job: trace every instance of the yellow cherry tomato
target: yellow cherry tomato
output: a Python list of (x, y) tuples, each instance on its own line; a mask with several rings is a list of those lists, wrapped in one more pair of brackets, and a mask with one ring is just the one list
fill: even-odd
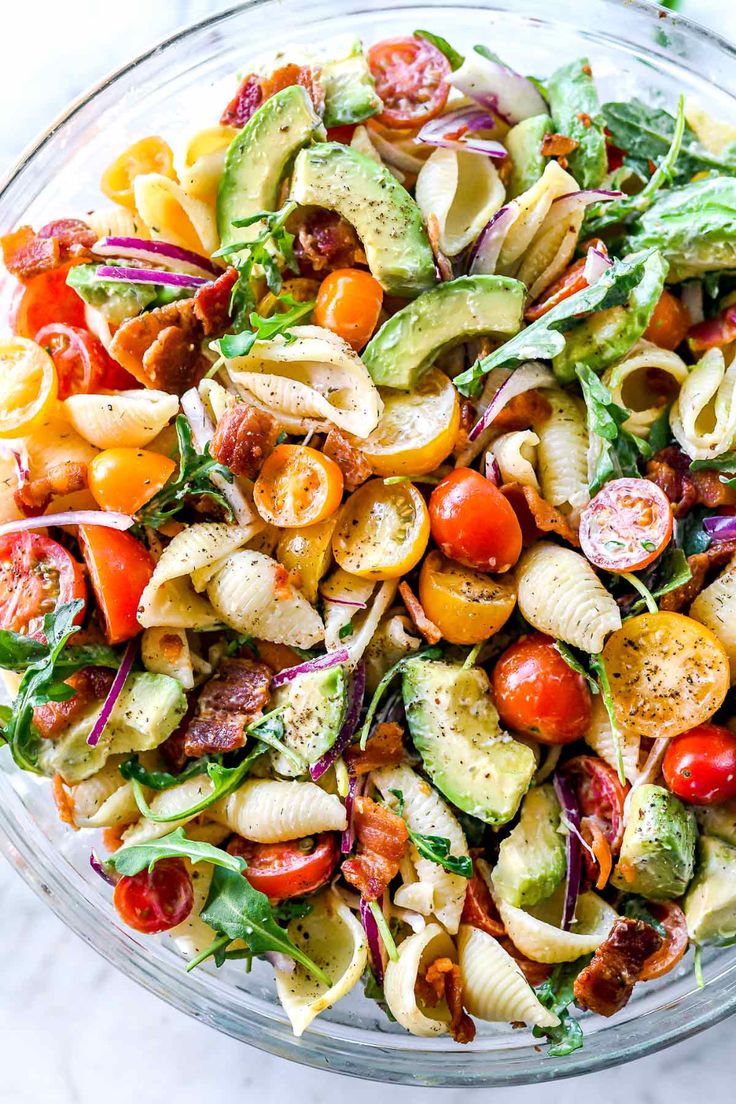
[(264, 464), (254, 487), (254, 503), (263, 520), (282, 528), (300, 528), (313, 525), (334, 514), (341, 502), (344, 485), (343, 473), (334, 461), (317, 450), (304, 445), (283, 444), (276, 447)]
[(428, 511), (422, 495), (410, 481), (387, 485), (381, 479), (372, 479), (356, 490), (346, 502), (340, 514), (333, 540), (333, 552), (338, 565), (349, 573), (369, 579), (384, 580), (402, 577), (418, 563), (426, 548), (430, 532)]
[(457, 391), (448, 377), (438, 369), (432, 369), (424, 375), (415, 389), (409, 393), (388, 389), (381, 389), (384, 409), (377, 427), (368, 438), (356, 442), (378, 475), (387, 476), (424, 474), (434, 470), (452, 451), (458, 434), (460, 422), (460, 405)]
[(427, 617), (437, 626), (445, 640), (453, 644), (470, 645), (483, 642), (501, 629), (512, 613), (516, 603), (516, 589), (512, 578), (508, 575), (497, 577), (475, 571), (445, 557), (438, 551), (432, 551), (422, 565), (419, 581), (419, 597)]
[(604, 646), (602, 657), (610, 685), (616, 721), (621, 730), (650, 738), (673, 737), (710, 719), (723, 702), (730, 683), (729, 664), (724, 647), (711, 631), (691, 618), (675, 612), (656, 612), (633, 617), (611, 635)]
[(176, 469), (175, 462), (162, 454), (149, 450), (120, 447), (103, 450), (88, 463), (88, 485), (91, 493), (101, 509), (133, 514), (142, 508), (167, 482)]
[(57, 375), (53, 360), (45, 350), (35, 342), (26, 338), (16, 337), (0, 343), (0, 437), (4, 438), (25, 435), (37, 425), (49, 411), (57, 396), (58, 388)]
[(331, 541), (337, 522), (336, 514), (316, 524), (301, 528), (291, 528), (283, 531), (276, 547), (275, 557), (288, 571), (298, 573), (301, 579), (300, 591), (313, 604), (317, 598), (319, 582), (329, 569), (332, 559)]
[(139, 140), (126, 149), (103, 173), (100, 184), (101, 190), (107, 197), (131, 210), (135, 210), (135, 202), (133, 184), (135, 177), (141, 174), (156, 173), (175, 180), (174, 157), (170, 147), (161, 137), (151, 136)]

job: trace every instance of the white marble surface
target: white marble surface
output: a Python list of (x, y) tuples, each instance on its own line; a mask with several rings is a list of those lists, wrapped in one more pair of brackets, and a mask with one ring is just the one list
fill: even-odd
[[(0, 913), (3, 945), (0, 954), (0, 1104), (160, 1104), (198, 1104), (223, 1100), (264, 1101), (300, 1100), (301, 1104), (338, 1104), (348, 1096), (356, 1104), (372, 1104), (378, 1091), (385, 1104), (411, 1104), (430, 1095), (418, 1089), (372, 1085), (292, 1065), (242, 1045), (184, 1017), (125, 979), (64, 927), (0, 859)], [(0, 69), (0, 169), (4, 169), (61, 108), (88, 85), (177, 27), (228, 6), (207, 0), (1, 0), (0, 7), (3, 53)], [(555, 1085), (496, 1091), (493, 1100), (518, 1104), (587, 1103), (684, 1104), (695, 1099), (719, 1102), (733, 1099), (734, 1021), (729, 1022), (676, 1047), (625, 1067)], [(684, 10), (736, 36), (736, 8), (723, 0), (690, 0)], [(434, 1090), (431, 1101), (456, 1104), (483, 1091)]]

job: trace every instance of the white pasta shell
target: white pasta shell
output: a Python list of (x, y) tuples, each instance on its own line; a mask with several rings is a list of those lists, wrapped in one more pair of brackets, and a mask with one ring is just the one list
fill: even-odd
[(368, 603), (375, 589), (375, 582), (351, 574), (338, 567), (320, 584), (320, 593), (323, 597), (325, 610), (325, 643), (328, 651), (338, 650), (343, 644), (339, 633), (351, 622), (356, 610)]
[(85, 215), (85, 221), (99, 238), (110, 237), (132, 237), (147, 238), (149, 235), (140, 218), (127, 208), (117, 205), (113, 207), (92, 211)]
[(263, 843), (272, 843), (299, 838), (327, 831), (344, 831), (347, 826), (345, 809), (338, 796), (326, 792), (313, 782), (286, 781), (266, 779), (249, 779), (234, 793), (216, 803), (211, 810), (211, 815), (216, 819), (224, 821), (231, 830), (250, 840)]
[(219, 248), (219, 239), (214, 208), (209, 204), (187, 193), (182, 186), (175, 181), (158, 173), (138, 174), (134, 180), (134, 192), (136, 207), (152, 239), (162, 241), (209, 256)]
[(543, 497), (550, 503), (565, 510), (577, 510), (588, 502), (588, 454), (589, 440), (583, 408), (579, 400), (559, 389), (545, 389), (543, 393), (551, 405), (550, 417), (533, 426), (539, 438), (538, 453), (538, 471)]
[(155, 627), (145, 629), (141, 639), (141, 657), (146, 670), (156, 673), (165, 674), (177, 679), (185, 690), (191, 690), (194, 686), (194, 673), (190, 648), (186, 632), (182, 629)]
[(652, 404), (653, 397), (647, 374), (654, 370), (671, 377), (673, 394), (679, 389), (688, 377), (689, 369), (683, 360), (674, 352), (660, 348), (648, 341), (641, 339), (623, 360), (610, 367), (603, 376), (603, 382), (608, 388), (615, 402), (631, 411), (631, 415), (624, 424), (624, 428), (639, 436), (647, 437), (653, 423), (662, 412), (662, 405)]
[(205, 863), (192, 864), (188, 860), (184, 860), (191, 879), (193, 891), (193, 907), (186, 919), (167, 932), (174, 942), (178, 950), (188, 959), (197, 955), (215, 939), (215, 931), (201, 919), (201, 912), (206, 903), (215, 867)]
[(398, 961), (388, 961), (384, 976), (384, 996), (390, 1011), (400, 1025), (415, 1036), (426, 1037), (447, 1034), (450, 1014), (444, 1000), (433, 1008), (420, 1008), (415, 992), (417, 978), (426, 971), (427, 967), (439, 957), (447, 957), (454, 961), (458, 960), (454, 945), (447, 932), (438, 924), (430, 923), (422, 930), (404, 939), (398, 947)]
[(163, 391), (141, 389), (106, 395), (82, 394), (71, 396), (63, 402), (66, 417), (82, 438), (99, 448), (124, 447), (140, 448), (148, 445), (176, 415), (179, 408), (178, 398)]
[(518, 606), (525, 619), (536, 629), (590, 653), (600, 652), (607, 636), (621, 626), (621, 617), (617, 603), (604, 587), (586, 559), (575, 551), (547, 542), (539, 542), (525, 553), (516, 568), (517, 596)]
[(349, 664), (354, 667), (360, 660), (374, 636), (380, 620), (392, 604), (396, 595), (399, 580), (387, 580), (380, 585), (367, 611), (355, 614), (352, 619), (352, 631), (344, 637), (341, 643), (347, 650), (349, 658)]
[(699, 593), (690, 607), (689, 616), (707, 627), (714, 633), (726, 650), (730, 665), (732, 683), (736, 678), (736, 557), (734, 557), (719, 576)]
[(324, 626), (318, 613), (291, 584), (283, 579), (284, 570), (276, 561), (260, 552), (245, 550), (230, 555), (207, 588), (207, 593), (214, 608), (225, 623), (240, 632), (248, 633), (270, 641), (308, 648), (317, 644), (324, 638)]
[(120, 756), (113, 756), (93, 775), (72, 787), (71, 792), (75, 823), (80, 827), (107, 827), (136, 820), (139, 814), (130, 783), (125, 782), (119, 772)]
[(535, 468), (540, 437), (532, 430), (521, 430), (503, 434), (492, 443), (490, 450), (499, 467), (502, 483), (516, 482), (540, 490)]
[(715, 348), (707, 351), (684, 382), (670, 412), (670, 423), (673, 434), (687, 455), (696, 460), (710, 459), (718, 456), (732, 448), (736, 439), (736, 355), (727, 366), (722, 350)]
[(463, 923), (459, 930), (457, 944), (463, 991), (463, 1003), (470, 1015), (484, 1021), (509, 1023), (521, 1021), (530, 1026), (553, 1027), (559, 1025), (559, 1018), (541, 1004), (514, 958), (491, 936), (482, 930)]
[(582, 955), (591, 953), (606, 939), (617, 916), (615, 910), (597, 894), (588, 891), (579, 895), (576, 909), (576, 918), (571, 931), (565, 931), (529, 912), (510, 905), (495, 894), (494, 899), (502, 920), (510, 937), (517, 948), (529, 958), (535, 961), (548, 964), (573, 961)]
[(437, 218), (439, 233), (439, 248), (449, 257), (455, 256), (476, 239), (485, 225), (504, 203), (505, 190), (495, 167), (490, 159), (466, 152), (440, 148), (432, 152), (418, 174), (415, 192), (417, 202), (426, 221), (433, 215)]
[[(194, 777), (168, 789), (156, 793), (149, 802), (150, 809), (156, 816), (171, 816), (188, 809), (212, 794), (213, 784), (207, 775)], [(163, 823), (142, 818), (123, 833), (123, 839), (126, 846), (140, 843), (159, 838), (188, 823), (194, 817), (186, 815), (180, 819)]]
[[(584, 739), (598, 756), (615, 769), (618, 767), (618, 743), (614, 736), (606, 708), (601, 695), (593, 696), (592, 714), (590, 727)], [(625, 777), (632, 783), (638, 774), (639, 753), (641, 740), (639, 734), (631, 730), (621, 730), (618, 737), (620, 743)]]
[(496, 270), (499, 274), (515, 275), (524, 254), (545, 222), (555, 199), (578, 190), (577, 181), (554, 160), (549, 160), (543, 174), (535, 184), (513, 201), (517, 214), (506, 234), (499, 256)]
[(395, 906), (405, 908), (425, 916), (430, 916), (434, 910), (434, 886), (426, 882), (418, 881), (402, 885), (395, 891), (392, 904)]
[(529, 299), (533, 301), (562, 274), (572, 258), (576, 248), (584, 216), (584, 209), (575, 210), (560, 218), (554, 218), (554, 205), (549, 216), (541, 230), (537, 234), (528, 248), (517, 271), (516, 277), (524, 283), (528, 289)]
[(287, 929), (291, 940), (325, 971), (332, 984), (328, 987), (308, 973), (298, 962), (292, 971), (275, 970), (277, 994), (290, 1020), (295, 1035), (299, 1038), (318, 1014), (331, 1007), (350, 992), (358, 982), (367, 965), (367, 941), (362, 925), (336, 893), (328, 890), (319, 895), (313, 902), (312, 910), (306, 917), (291, 921)]

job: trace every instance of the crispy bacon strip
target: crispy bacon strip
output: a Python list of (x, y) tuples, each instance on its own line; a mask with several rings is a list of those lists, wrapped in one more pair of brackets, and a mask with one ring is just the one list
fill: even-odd
[(565, 157), (574, 151), (579, 145), (578, 141), (568, 136), (558, 133), (547, 133), (542, 140), (541, 150), (542, 156), (559, 157)]
[(711, 569), (723, 566), (736, 554), (736, 540), (730, 540), (711, 545), (705, 552), (693, 554), (687, 558), (691, 571), (691, 578), (681, 586), (662, 596), (659, 600), (660, 609), (677, 612), (688, 607), (705, 586)]
[(465, 1044), (472, 1042), (476, 1033), (475, 1025), (465, 1010), (463, 1003), (462, 981), (459, 966), (446, 957), (440, 957), (430, 964), (425, 974), (418, 976), (415, 991), (417, 996), (427, 1006), (436, 1007), (442, 1000), (446, 1001), (451, 1016), (450, 1025), (450, 1033), (455, 1042)]
[(197, 290), (193, 298), (193, 310), (195, 317), (201, 321), (205, 337), (223, 333), (229, 326), (231, 318), (230, 303), (233, 290), (238, 278), (238, 272), (234, 267), (230, 267), (212, 282), (204, 285)]
[(246, 659), (223, 659), (215, 676), (207, 681), (201, 689), (195, 714), (186, 727), (183, 748), (186, 756), (195, 757), (205, 754), (231, 751), (245, 745), (245, 727), (261, 714), (270, 697), (271, 670), (265, 664)]
[(427, 231), (430, 244), (441, 279), (444, 282), (452, 280), (453, 273), (451, 264), (449, 260), (440, 249), (440, 231), (438, 219), (435, 213), (432, 212), (428, 217), (427, 222)]
[(75, 219), (64, 219), (49, 223), (36, 232), (29, 226), (22, 226), (0, 239), (4, 263), (9, 272), (21, 280), (28, 280), (40, 273), (50, 271), (71, 259), (83, 260), (87, 258), (89, 249), (96, 239), (96, 235), (85, 222)]
[(353, 823), (357, 841), (357, 854), (342, 863), (342, 876), (359, 891), (366, 900), (375, 900), (381, 895), (398, 872), (400, 863), (408, 848), (408, 829), (403, 819), (384, 806), (365, 796), (359, 796), (354, 802)]
[(198, 383), (210, 366), (201, 348), (205, 330), (196, 312), (194, 300), (190, 299), (172, 303), (143, 313), (127, 320), (118, 328), (110, 345), (110, 353), (127, 371), (146, 387), (163, 390), (180, 395), (185, 391)]
[(78, 831), (78, 825), (76, 824), (73, 798), (65, 787), (63, 778), (58, 773), (53, 775), (52, 786), (52, 793), (59, 817), (62, 823), (69, 825), (73, 830)]
[(442, 638), (442, 634), (436, 625), (426, 615), (420, 602), (411, 589), (408, 583), (404, 581), (398, 587), (401, 596), (412, 621), (419, 632), (430, 645), (437, 644)]
[(521, 527), (524, 545), (531, 544), (546, 533), (554, 533), (575, 547), (579, 547), (580, 543), (577, 533), (568, 520), (558, 509), (547, 502), (535, 488), (517, 483), (510, 483), (500, 487), (501, 491), (513, 507)]
[(357, 744), (347, 750), (344, 757), (351, 774), (362, 775), (385, 766), (395, 765), (401, 762), (404, 756), (403, 729), (399, 724), (392, 722), (383, 722), (378, 724), (366, 743), (366, 747), (362, 751)]
[(211, 452), (215, 459), (226, 466), (236, 475), (252, 479), (257, 476), (264, 462), (274, 449), (278, 435), (278, 424), (269, 413), (243, 402), (239, 402), (228, 406), (217, 425), (211, 444)]
[(641, 976), (646, 959), (660, 948), (662, 939), (653, 927), (640, 921), (620, 916), (615, 922), (607, 939), (598, 947), (590, 964), (581, 971), (574, 983), (574, 994), (576, 1002), (580, 1007), (606, 1017), (612, 1016), (626, 1005), (632, 994), (634, 986)]
[(534, 388), (511, 399), (492, 422), (494, 429), (504, 432), (509, 432), (527, 429), (538, 423), (548, 420), (552, 412), (550, 403), (542, 393)]
[(365, 264), (365, 254), (358, 238), (350, 224), (335, 212), (319, 209), (305, 212), (302, 216), (294, 244), (294, 251), (302, 276), (321, 278), (332, 270)]
[(17, 507), (26, 516), (34, 516), (44, 513), (53, 497), (68, 494), (87, 488), (87, 465), (71, 461), (65, 461), (47, 470), (47, 474), (37, 479), (22, 483), (14, 492), (14, 499)]
[(48, 739), (56, 739), (94, 702), (104, 700), (112, 684), (114, 674), (110, 669), (99, 667), (85, 667), (64, 681), (75, 690), (74, 696), (66, 701), (50, 701), (34, 709), (33, 722), (42, 737)]
[(472, 878), (468, 881), (463, 909), (461, 918), (461, 922), (478, 928), (495, 938), (506, 936), (506, 929), (498, 914), (489, 889), (484, 879), (474, 866), (474, 872)]
[(343, 473), (346, 488), (350, 491), (354, 490), (368, 479), (373, 473), (372, 467), (360, 449), (353, 445), (339, 429), (334, 428), (329, 431), (326, 438), (322, 449), (323, 453), (335, 462)]
[(690, 471), (690, 458), (676, 445), (671, 445), (657, 452), (646, 465), (646, 477), (658, 485), (664, 492), (673, 505), (673, 511), (676, 517), (681, 517), (687, 514), (694, 505), (701, 504), (711, 508), (727, 505), (736, 505), (736, 489), (726, 486), (721, 479), (729, 476), (716, 471), (700, 470)]

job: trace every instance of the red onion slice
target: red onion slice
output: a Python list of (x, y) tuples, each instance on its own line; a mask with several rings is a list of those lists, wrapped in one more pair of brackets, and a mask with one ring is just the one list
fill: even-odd
[(717, 543), (730, 540), (736, 539), (736, 515), (716, 515), (714, 516), (706, 517), (703, 522), (703, 527), (713, 541)]
[(462, 65), (451, 74), (450, 81), (457, 89), (489, 110), (511, 126), (528, 117), (547, 113), (547, 105), (543, 96), (529, 80), (498, 62), (483, 56), (474, 49), (466, 57)]
[(346, 599), (341, 598), (331, 597), (320, 592), (320, 596), (323, 601), (334, 605), (338, 605), (360, 609), (367, 609), (367, 603), (365, 602)]
[(13, 461), (16, 469), (17, 485), (19, 489), (30, 479), (30, 472), (28, 455), (24, 446), (21, 450), (11, 448), (0, 444), (0, 453)]
[(597, 203), (609, 201), (623, 197), (625, 193), (617, 190), (599, 189), (584, 189), (578, 191), (566, 193), (552, 201), (551, 212), (557, 217), (562, 218), (580, 209)]
[(612, 266), (613, 262), (606, 254), (592, 246), (587, 252), (583, 271), (583, 275), (589, 286), (593, 285), (599, 280), (606, 270)]
[(132, 516), (112, 511), (78, 510), (59, 513), (34, 516), (0, 524), (0, 536), (16, 532), (44, 528), (51, 526), (90, 525), (105, 527), (123, 531), (128, 529), (135, 524), (135, 520)]
[[(211, 441), (214, 434), (214, 426), (207, 412), (196, 388), (192, 388), (181, 397), (181, 407), (190, 425), (195, 446), (200, 453), (204, 452), (205, 448)], [(209, 479), (219, 490), (230, 506), (237, 524), (243, 526), (251, 524), (257, 516), (249, 504), (236, 482), (230, 483), (217, 472), (210, 472)]]
[(340, 849), (342, 854), (349, 854), (354, 844), (355, 836), (353, 817), (355, 799), (363, 793), (367, 780), (367, 774), (359, 777), (352, 775), (349, 780), (348, 792), (345, 801), (345, 808), (348, 824), (346, 830), (342, 832)]
[(417, 141), (436, 146), (481, 154), (498, 159), (506, 158), (507, 154), (505, 147), (497, 141), (469, 136), (470, 132), (493, 129), (496, 122), (490, 113), (476, 107), (464, 107), (431, 120), (422, 127), (417, 136)]
[(469, 265), (469, 274), (474, 275), (490, 275), (494, 274), (502, 246), (506, 236), (519, 211), (519, 205), (513, 201), (495, 213), (479, 235), (471, 251)]
[(275, 674), (272, 680), (272, 687), (276, 688), (292, 681), (301, 675), (328, 669), (337, 665), (349, 662), (349, 653), (343, 648), (306, 661), (293, 667), (285, 669)]
[[(360, 905), (360, 918), (366, 934), (371, 969), (378, 984), (382, 986), (384, 978), (384, 956), (385, 952), (376, 921), (370, 909), (369, 902), (361, 896)], [(377, 899), (378, 906), (382, 908), (383, 895)]]
[(102, 734), (134, 663), (138, 648), (138, 638), (129, 641), (124, 652), (120, 666), (116, 673), (107, 696), (87, 738), (87, 744), (92, 747), (96, 746)]
[(315, 782), (329, 769), (348, 746), (357, 728), (360, 717), (365, 691), (365, 666), (361, 661), (356, 667), (350, 679), (348, 694), (348, 704), (343, 722), (334, 744), (310, 768), (310, 775)]
[(501, 472), (497, 460), (489, 450), (485, 457), (485, 478), (497, 486), (501, 486)]
[(92, 247), (92, 253), (99, 256), (127, 258), (144, 261), (153, 261), (165, 264), (169, 262), (176, 265), (181, 272), (197, 276), (218, 276), (223, 271), (216, 264), (198, 253), (164, 242), (132, 237), (117, 237), (109, 236), (99, 239)]
[(189, 288), (198, 288), (212, 282), (212, 278), (196, 276), (180, 273), (174, 273), (164, 270), (122, 267), (101, 265), (97, 270), (98, 278), (109, 282), (146, 283), (172, 287)]
[(529, 361), (513, 371), (504, 369), (507, 374), (505, 381), (501, 383), (485, 411), (469, 432), (469, 441), (475, 441), (513, 398), (531, 389), (538, 387), (550, 387), (555, 385), (555, 378), (551, 370), (539, 361)]
[(574, 789), (569, 780), (559, 773), (555, 773), (553, 780), (553, 785), (562, 809), (563, 815), (569, 826), (566, 843), (567, 870), (565, 896), (561, 926), (563, 930), (569, 931), (574, 918), (578, 895), (580, 890), (582, 874), (582, 854), (579, 836), (580, 828), (580, 811)]
[(112, 876), (106, 869), (104, 865), (99, 859), (93, 849), (90, 853), (89, 862), (92, 869), (109, 885), (114, 886), (117, 884), (117, 879)]

